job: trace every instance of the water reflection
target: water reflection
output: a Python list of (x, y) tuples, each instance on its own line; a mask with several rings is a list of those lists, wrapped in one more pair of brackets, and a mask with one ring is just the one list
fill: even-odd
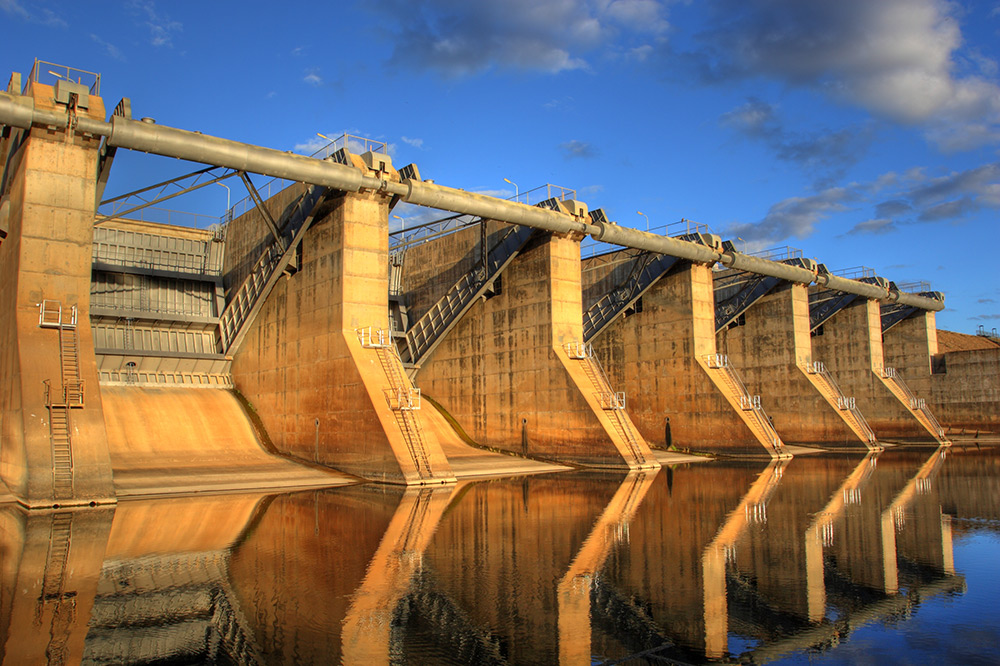
[(934, 595), (964, 593), (965, 581), (953, 542), (981, 523), (1000, 525), (1000, 456), (995, 452), (924, 450), (812, 457), (754, 465), (714, 462), (617, 477), (592, 472), (469, 482), (448, 488), (406, 490), (371, 484), (273, 496), (241, 495), (123, 502), (115, 508), (29, 514), (13, 505), (0, 506), (0, 659), (4, 663), (135, 663), (165, 660), (189, 663), (583, 663), (661, 657), (696, 662), (737, 658), (758, 662), (835, 647), (866, 623), (909, 618)]

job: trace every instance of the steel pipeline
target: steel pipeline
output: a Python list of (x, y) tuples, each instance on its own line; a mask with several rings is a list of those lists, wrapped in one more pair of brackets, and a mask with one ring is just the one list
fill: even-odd
[(113, 116), (111, 122), (35, 108), (32, 98), (0, 92), (0, 124), (29, 130), (33, 123), (62, 129), (72, 124), (76, 131), (107, 138), (108, 145), (193, 161), (353, 192), (368, 189), (396, 195), (408, 203), (517, 224), (564, 234), (586, 234), (601, 242), (655, 252), (702, 263), (720, 262), (725, 266), (804, 284), (816, 283), (822, 286), (879, 300), (896, 302), (927, 310), (943, 310), (943, 300), (891, 290), (881, 286), (852, 280), (806, 268), (781, 263), (679, 239), (621, 227), (612, 223), (591, 223), (576, 215), (499, 199), (417, 180), (404, 180), (400, 183), (362, 174), (360, 170), (328, 160), (321, 160), (189, 131)]

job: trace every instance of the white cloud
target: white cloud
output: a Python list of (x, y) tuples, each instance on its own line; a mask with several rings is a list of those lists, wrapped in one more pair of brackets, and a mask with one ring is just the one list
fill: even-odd
[(415, 148), (419, 149), (423, 149), (423, 139), (417, 138), (409, 138), (405, 136), (401, 136), (401, 140), (405, 143)]
[(0, 0), (0, 9), (3, 9), (6, 13), (18, 16), (29, 21), (31, 17), (28, 11), (15, 0)]
[(35, 13), (30, 12), (17, 0), (0, 0), (0, 9), (9, 14), (18, 17), (23, 20), (44, 25), (51, 27), (67, 28), (68, 24), (63, 18), (51, 10), (43, 7), (35, 9)]
[(157, 47), (173, 47), (173, 34), (182, 30), (184, 26), (179, 22), (171, 20), (168, 16), (158, 11), (153, 0), (131, 0), (129, 5), (133, 11), (144, 17), (144, 24), (150, 31), (150, 45)]
[[(665, 4), (656, 0), (511, 0), (505, 2), (457, 2), (453, 0), (426, 0), (417, 9), (407, 0), (387, 0), (371, 7), (393, 34), (394, 51), (391, 59), (397, 65), (432, 69), (448, 76), (473, 75), (496, 67), (552, 73), (589, 69), (586, 56), (597, 48), (608, 46), (614, 49), (613, 41), (621, 36), (623, 30), (632, 33), (664, 33), (669, 26), (665, 16)], [(630, 54), (638, 58), (647, 55), (647, 50), (641, 47)]]
[(598, 151), (588, 142), (574, 139), (560, 144), (559, 147), (567, 158), (589, 158), (596, 157)]
[(98, 35), (92, 33), (90, 36), (93, 41), (102, 47), (103, 47), (107, 54), (111, 57), (118, 60), (125, 61), (125, 58), (121, 51), (114, 45), (101, 39)]
[(294, 151), (301, 154), (310, 155), (316, 152), (330, 143), (327, 139), (317, 136), (308, 139), (302, 142), (295, 144)]
[(990, 63), (980, 60), (977, 74), (961, 74), (959, 63), (975, 57), (974, 52), (964, 56), (957, 4), (941, 0), (720, 0), (716, 5), (715, 27), (705, 35), (707, 52), (689, 55), (712, 77), (765, 76), (796, 85), (813, 87), (839, 100), (864, 107), (874, 113), (900, 123), (927, 125), (932, 140), (955, 150), (973, 145), (976, 139), (1000, 140), (1000, 87), (989, 75)]
[(319, 73), (319, 70), (313, 69), (307, 70), (302, 80), (306, 83), (317, 88), (323, 84), (323, 80)]
[(835, 213), (847, 210), (847, 204), (856, 198), (856, 193), (850, 188), (839, 187), (827, 189), (811, 196), (789, 198), (772, 205), (765, 216), (758, 222), (731, 225), (725, 233), (733, 237), (739, 236), (749, 241), (757, 241), (766, 243), (783, 241), (791, 237), (802, 238), (810, 236), (820, 222)]

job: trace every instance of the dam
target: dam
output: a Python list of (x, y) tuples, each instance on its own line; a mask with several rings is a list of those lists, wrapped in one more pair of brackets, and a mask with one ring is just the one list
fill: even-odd
[[(115, 503), (121, 497), (221, 490), (321, 487), (367, 480), (406, 486), (451, 486), (465, 477), (577, 468), (650, 473), (679, 452), (786, 462), (801, 447), (877, 452), (898, 442), (948, 447), (952, 433), (1000, 429), (1000, 346), (940, 352), (934, 314), (944, 308), (944, 295), (921, 284), (911, 288), (867, 271), (845, 275), (790, 249), (751, 255), (697, 224), (658, 234), (622, 227), (568, 189), (549, 185), (503, 200), (424, 180), (416, 163), (396, 166), (383, 145), (360, 145), (345, 135), (310, 158), (136, 119), (126, 97), (109, 112), (100, 91), (100, 77), (65, 67), (72, 76), (47, 81), (39, 63), (25, 78), (15, 72), (0, 97), (0, 438), (0, 478), (10, 496), (28, 508)], [(209, 230), (144, 221), (136, 214), (161, 200), (230, 178), (241, 180), (250, 196)], [(103, 195), (120, 149), (195, 161), (205, 168), (109, 201)], [(402, 202), (442, 212), (435, 222), (390, 233), (392, 210)], [(250, 174), (273, 179), (265, 187), (254, 183)]]

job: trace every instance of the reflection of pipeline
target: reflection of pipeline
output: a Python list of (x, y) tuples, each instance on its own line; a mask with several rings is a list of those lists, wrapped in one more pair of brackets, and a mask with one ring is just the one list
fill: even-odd
[[(902, 529), (906, 508), (918, 493), (927, 492), (933, 479), (941, 467), (947, 455), (947, 448), (950, 444), (940, 446), (921, 467), (917, 473), (898, 494), (890, 505), (881, 515), (881, 527), (883, 554), (884, 586), (886, 594), (896, 594), (899, 590), (896, 539), (897, 528)], [(950, 517), (941, 513), (942, 554), (945, 574), (954, 574), (953, 554)]]
[(599, 241), (663, 254), (708, 264), (720, 262), (727, 267), (775, 277), (793, 282), (818, 285), (878, 300), (886, 300), (932, 311), (943, 310), (943, 295), (935, 294), (935, 298), (899, 292), (888, 284), (868, 284), (822, 272), (814, 262), (806, 260), (808, 268), (781, 263), (728, 250), (720, 250), (717, 238), (707, 245), (622, 227), (610, 222), (594, 220), (588, 216), (540, 208), (412, 179), (397, 182), (362, 174), (360, 170), (327, 160), (320, 160), (202, 134), (116, 116), (106, 122), (68, 112), (35, 109), (32, 97), (0, 92), (0, 124), (25, 129), (38, 124), (58, 129), (72, 125), (77, 132), (107, 137), (107, 145), (135, 150), (354, 192), (366, 189), (395, 196), (408, 203), (567, 234), (586, 234)]
[(826, 595), (824, 572), (823, 548), (831, 543), (833, 536), (834, 522), (842, 515), (847, 505), (859, 503), (861, 491), (871, 477), (877, 463), (879, 452), (871, 451), (857, 466), (834, 493), (828, 503), (817, 515), (805, 534), (806, 578), (808, 617), (811, 622), (819, 622), (825, 617)]
[(413, 578), (421, 569), (423, 555), (451, 498), (454, 487), (406, 489), (367, 568), (366, 574), (353, 596), (344, 621), (342, 637), (343, 663), (354, 664), (388, 664), (393, 651), (391, 630), (393, 614), (399, 602), (410, 589)]
[(558, 606), (558, 633), (560, 664), (572, 664), (591, 663), (591, 596), (594, 580), (612, 548), (628, 538), (628, 526), (656, 477), (658, 470), (633, 472), (625, 478), (597, 520), (559, 584), (557, 590)]
[(766, 663), (776, 660), (793, 652), (824, 651), (846, 641), (853, 632), (867, 625), (911, 616), (919, 603), (939, 594), (948, 595), (965, 592), (966, 587), (964, 577), (950, 575), (946, 578), (913, 589), (910, 594), (879, 600), (857, 611), (829, 623), (823, 623), (813, 628), (777, 642), (762, 646), (739, 656), (741, 663)]
[(410, 591), (400, 602), (398, 613), (404, 625), (408, 616), (414, 615), (419, 618), (422, 628), (430, 631), (439, 649), (446, 650), (452, 662), (484, 666), (507, 664), (501, 645), (501, 639), (488, 630), (475, 625), (469, 615), (455, 604), (452, 598), (441, 592), (442, 587), (427, 564), (415, 574)]
[(710, 659), (723, 658), (727, 653), (728, 615), (726, 578), (726, 561), (735, 558), (735, 544), (750, 522), (766, 522), (766, 503), (778, 486), (788, 459), (775, 459), (759, 475), (736, 508), (731, 512), (711, 543), (704, 549), (702, 557), (705, 635), (705, 656)]

